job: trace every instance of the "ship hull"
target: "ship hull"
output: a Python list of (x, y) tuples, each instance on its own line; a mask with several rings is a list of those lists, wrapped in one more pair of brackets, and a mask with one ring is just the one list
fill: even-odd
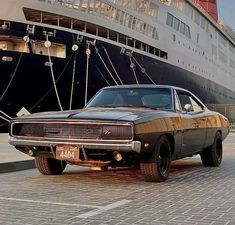
[[(139, 83), (144, 84), (152, 83), (172, 85), (188, 89), (197, 95), (205, 104), (235, 104), (235, 99), (230, 96), (235, 96), (235, 93), (219, 84), (176, 66), (170, 64), (166, 61), (135, 52), (128, 52), (119, 46), (101, 41), (96, 41), (95, 45), (88, 45), (91, 52), (89, 59), (86, 53), (88, 47), (87, 42), (89, 39), (85, 37), (78, 45), (78, 51), (71, 50), (74, 43), (74, 34), (57, 30), (57, 37), (53, 37), (53, 41), (57, 43), (63, 43), (66, 47), (66, 58), (51, 57), (51, 60), (53, 64), (50, 68), (49, 57), (45, 55), (39, 55), (32, 53), (25, 53), (0, 50), (0, 69), (1, 73), (0, 92), (0, 110), (6, 113), (10, 116), (14, 117), (23, 106), (31, 112), (58, 110), (83, 107), (85, 103), (85, 88), (87, 83), (88, 95), (88, 100), (102, 87), (110, 85)], [(9, 36), (14, 36), (17, 34), (20, 39), (24, 37), (27, 24), (12, 23), (12, 32), (7, 31)], [(37, 39), (46, 40), (45, 36), (40, 35), (43, 28), (37, 27), (35, 34), (32, 38)], [(2, 60), (5, 56), (14, 59), (10, 62)], [(8, 124), (2, 121), (2, 128)], [(57, 81), (53, 85), (53, 78)], [(88, 75), (88, 84), (86, 81), (87, 77)], [(1, 35), (5, 35), (2, 31)]]

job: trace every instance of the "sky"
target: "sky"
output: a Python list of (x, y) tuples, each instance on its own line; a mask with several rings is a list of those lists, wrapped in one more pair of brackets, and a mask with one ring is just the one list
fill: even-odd
[(228, 25), (235, 31), (235, 0), (217, 0), (218, 9), (220, 21), (221, 20), (223, 21)]

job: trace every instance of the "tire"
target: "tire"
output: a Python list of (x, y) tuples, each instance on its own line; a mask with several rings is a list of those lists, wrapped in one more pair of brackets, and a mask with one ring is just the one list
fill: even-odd
[(62, 174), (67, 164), (65, 161), (60, 161), (56, 159), (52, 158), (39, 157), (35, 157), (35, 164), (40, 173), (44, 174), (45, 175), (57, 175)]
[(140, 163), (140, 170), (146, 181), (155, 182), (162, 182), (168, 179), (169, 174), (170, 170), (171, 160), (171, 148), (168, 137), (166, 136), (161, 136), (157, 142), (155, 148), (153, 152), (147, 161), (148, 162)]
[(102, 166), (100, 167), (101, 171), (108, 171), (108, 165), (104, 166)]
[(215, 136), (213, 144), (209, 147), (203, 150), (203, 151), (201, 154), (201, 159), (204, 166), (213, 167), (217, 167), (221, 164), (222, 160), (223, 148), (222, 141), (222, 137), (220, 133), (218, 131)]

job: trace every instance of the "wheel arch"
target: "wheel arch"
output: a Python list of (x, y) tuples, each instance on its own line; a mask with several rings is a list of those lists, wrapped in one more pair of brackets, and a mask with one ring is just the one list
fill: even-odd
[(169, 140), (170, 145), (171, 149), (171, 155), (173, 155), (175, 150), (175, 141), (174, 136), (170, 133), (167, 133), (160, 135), (163, 136), (165, 135)]

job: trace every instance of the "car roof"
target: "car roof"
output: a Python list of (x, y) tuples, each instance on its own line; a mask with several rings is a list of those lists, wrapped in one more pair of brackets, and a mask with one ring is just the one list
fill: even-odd
[(188, 90), (178, 87), (169, 85), (164, 85), (148, 84), (132, 84), (128, 85), (121, 85), (109, 86), (102, 88), (104, 89), (115, 88), (119, 89), (117, 88), (166, 88), (179, 90), (189, 92)]

